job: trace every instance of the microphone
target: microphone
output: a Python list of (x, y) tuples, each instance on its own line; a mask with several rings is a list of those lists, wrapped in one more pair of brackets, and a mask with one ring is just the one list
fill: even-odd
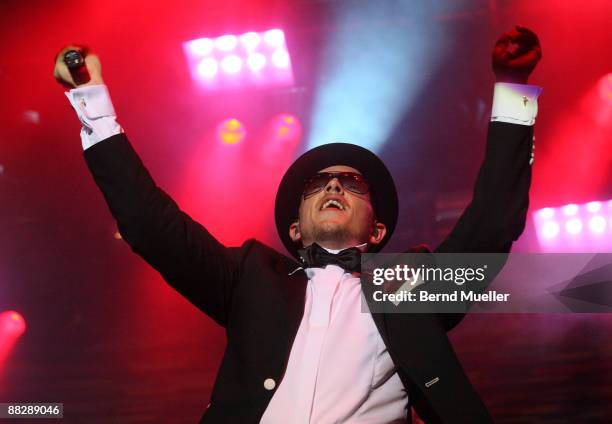
[(86, 55), (86, 51), (70, 50), (64, 54), (64, 62), (67, 66), (73, 79), (77, 86), (89, 82), (91, 78), (85, 65), (85, 60), (84, 55)]

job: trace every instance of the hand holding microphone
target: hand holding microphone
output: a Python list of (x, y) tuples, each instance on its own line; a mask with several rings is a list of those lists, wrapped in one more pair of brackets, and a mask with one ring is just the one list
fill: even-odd
[(91, 85), (104, 84), (101, 74), (101, 66), (99, 58), (94, 54), (89, 53), (88, 49), (82, 46), (70, 45), (63, 48), (56, 56), (55, 61), (54, 76), (59, 83), (70, 89), (86, 85)]

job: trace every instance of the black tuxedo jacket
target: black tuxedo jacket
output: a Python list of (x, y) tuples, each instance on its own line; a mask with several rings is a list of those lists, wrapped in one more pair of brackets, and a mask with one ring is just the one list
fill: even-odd
[[(85, 159), (117, 222), (122, 235), (134, 251), (160, 272), (166, 281), (192, 303), (226, 329), (227, 345), (211, 397), (211, 402), (201, 421), (207, 423), (258, 423), (274, 393), (264, 387), (264, 380), (272, 378), (278, 387), (283, 377), (291, 348), (303, 315), (307, 277), (303, 271), (292, 273), (299, 265), (296, 261), (252, 239), (237, 247), (225, 247), (202, 226), (180, 210), (174, 201), (156, 185), (123, 133), (92, 146), (84, 152)], [(460, 321), (461, 315), (374, 314), (373, 318), (393, 360), (412, 404), (427, 423), (482, 423), (491, 421), (486, 409), (465, 374), (445, 334)], [(495, 122), (489, 125), (485, 158), (478, 175), (472, 200), (450, 235), (435, 251), (440, 252), (508, 252), (513, 241), (522, 233), (525, 222), (531, 176), (530, 163), (533, 133), (532, 127)], [(436, 384), (425, 384), (438, 377)]]

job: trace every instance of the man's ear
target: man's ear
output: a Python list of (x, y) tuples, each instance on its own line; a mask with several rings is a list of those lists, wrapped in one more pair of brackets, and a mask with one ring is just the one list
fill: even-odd
[(380, 243), (384, 238), (386, 234), (387, 230), (385, 225), (383, 223), (377, 222), (375, 220), (372, 232), (368, 240), (368, 243), (372, 245), (376, 245)]
[(299, 221), (296, 221), (290, 225), (289, 231), (289, 235), (292, 240), (292, 241), (297, 242), (301, 240), (302, 239), (301, 234), (299, 228)]

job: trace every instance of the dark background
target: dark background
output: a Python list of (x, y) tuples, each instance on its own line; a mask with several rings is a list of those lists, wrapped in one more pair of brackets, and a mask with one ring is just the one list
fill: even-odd
[[(284, 169), (305, 148), (318, 82), (326, 78), (322, 51), (336, 30), (336, 18), (343, 9), (374, 1), (123, 1), (80, 1), (2, 1), (0, 14), (0, 310), (16, 310), (24, 316), (28, 328), (0, 369), (0, 402), (63, 402), (67, 422), (196, 422), (205, 408), (224, 346), (224, 331), (172, 290), (115, 235), (116, 227), (83, 162), (78, 120), (52, 76), (54, 54), (64, 45), (73, 41), (91, 46), (100, 56), (119, 120), (158, 183), (223, 242), (233, 245), (252, 235), (281, 250), (272, 219), (274, 192)], [(415, 7), (387, 22), (373, 22), (364, 17), (355, 21), (355, 32), (377, 25), (409, 28), (417, 23), (438, 33), (446, 51), (441, 62), (427, 73), (415, 99), (401, 114), (387, 141), (378, 151), (393, 173), (400, 191), (401, 219), (387, 252), (422, 242), (437, 243), (449, 227), (440, 214), (455, 216), (468, 199), (483, 152), (494, 78), (490, 68), (490, 51), (497, 36), (519, 23), (538, 32), (545, 56), (530, 81), (545, 88), (540, 103), (531, 208), (612, 198), (610, 171), (610, 121), (593, 118), (604, 109), (586, 102), (597, 88), (601, 77), (612, 71), (611, 1), (541, 1), (451, 0), (413, 3)], [(608, 422), (612, 414), (612, 317), (605, 315), (471, 315), (450, 335), (467, 371), (498, 423), (545, 423)], [(274, 28), (285, 28), (296, 80), (295, 88), (208, 94), (193, 89), (180, 45), (193, 38)], [(304, 126), (303, 142), (275, 159), (260, 154), (261, 135), (254, 136), (232, 151), (223, 151), (211, 134), (219, 120), (238, 115), (257, 135), (271, 116), (284, 111), (297, 115)], [(538, 251), (530, 223), (516, 250)]]

